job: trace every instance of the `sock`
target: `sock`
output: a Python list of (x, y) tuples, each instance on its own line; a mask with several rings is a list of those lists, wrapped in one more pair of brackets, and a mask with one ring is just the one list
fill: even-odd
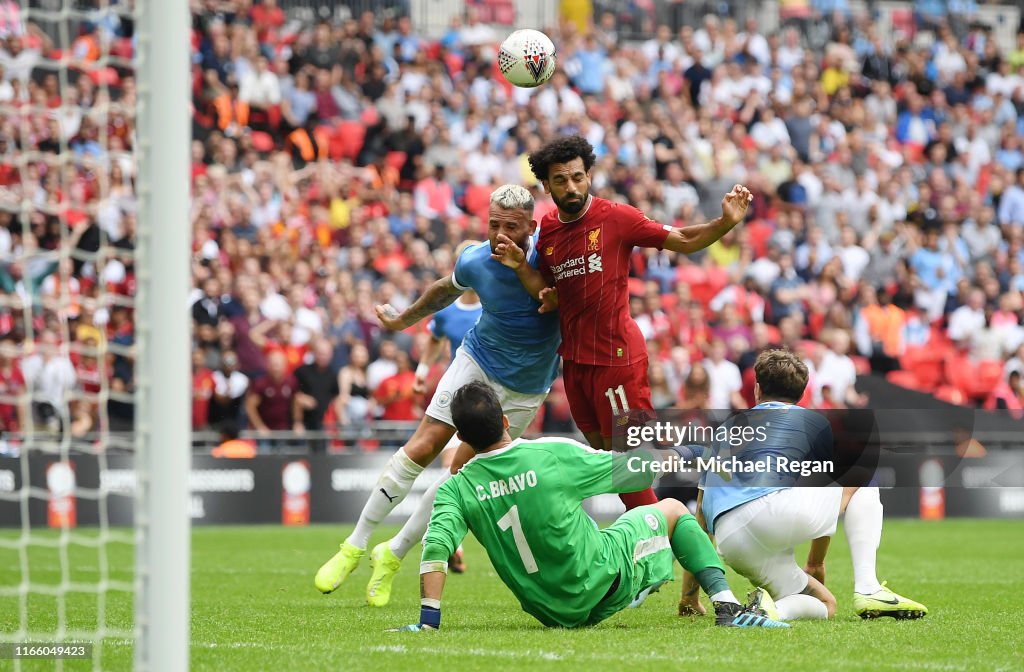
[(673, 553), (683, 568), (692, 573), (706, 594), (712, 597), (713, 601), (739, 602), (732, 593), (725, 577), (724, 567), (710, 539), (692, 514), (686, 513), (677, 520), (670, 542)]
[(397, 535), (390, 540), (389, 545), (390, 549), (398, 559), (403, 559), (414, 546), (422, 540), (429, 522), (435, 497), (439, 487), (451, 477), (451, 473), (446, 471), (422, 495), (414, 512), (408, 519)]
[[(723, 603), (721, 602), (729, 603), (740, 604), (738, 600), (728, 587), (726, 590), (710, 595), (710, 598), (713, 603)], [(723, 572), (722, 580), (724, 581), (724, 574)]]
[(392, 456), (376, 484), (362, 510), (356, 526), (346, 542), (360, 549), (366, 549), (371, 534), (390, 512), (402, 502), (410, 490), (415, 480), (424, 469), (410, 458), (403, 447)]
[(827, 620), (828, 612), (826, 605), (815, 597), (803, 594), (795, 594), (780, 599), (775, 602), (780, 620), (785, 621), (798, 619), (819, 620)]
[(872, 594), (881, 588), (876, 573), (876, 557), (881, 538), (883, 521), (883, 507), (880, 501), (879, 489), (875, 487), (861, 487), (853, 496), (847, 506), (844, 518), (844, 530), (849, 545), (853, 567), (855, 593)]
[(631, 510), (640, 506), (655, 504), (659, 501), (651, 487), (641, 491), (630, 493), (620, 493), (619, 498), (625, 506), (627, 510)]

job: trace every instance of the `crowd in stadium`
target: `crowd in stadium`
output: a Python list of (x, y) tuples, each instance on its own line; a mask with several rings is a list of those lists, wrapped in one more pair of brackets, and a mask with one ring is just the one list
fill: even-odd
[[(599, 15), (584, 31), (570, 21), (544, 28), (558, 46), (559, 70), (545, 87), (513, 90), (497, 73), (494, 55), (504, 32), (479, 22), (472, 9), (438, 40), (424, 39), (407, 16), (368, 12), (340, 22), (297, 25), (271, 0), (193, 0), (192, 101), (194, 427), (198, 430), (239, 423), (255, 430), (362, 428), (371, 420), (418, 420), (447, 359), (432, 368), (425, 393), (416, 393), (415, 367), (429, 339), (425, 324), (399, 335), (381, 330), (374, 305), (408, 306), (429, 282), (452, 271), (454, 250), (464, 240), (485, 238), (488, 195), (499, 183), (519, 183), (535, 190), (538, 219), (554, 206), (528, 168), (527, 154), (555, 135), (582, 134), (597, 148), (593, 193), (629, 202), (660, 222), (680, 227), (719, 215), (721, 197), (739, 182), (756, 196), (747, 221), (702, 254), (687, 257), (650, 250), (634, 253), (630, 309), (649, 341), (651, 382), (658, 407), (740, 408), (752, 402), (752, 360), (767, 345), (786, 345), (802, 353), (812, 370), (806, 403), (818, 409), (871, 403), (854, 385), (858, 373), (875, 372), (953, 403), (1020, 409), (1024, 394), (1024, 33), (1006, 50), (983, 25), (923, 15), (905, 31), (885, 35), (868, 19), (836, 12), (820, 49), (796, 23), (764, 35), (755, 23), (711, 15), (674, 33), (665, 25), (639, 44), (618, 39), (614, 14)], [(0, 24), (0, 291), (0, 424), (13, 431), (33, 412), (39, 422), (58, 422), (69, 391), (78, 390), (69, 416), (73, 433), (130, 422), (131, 407), (119, 393), (131, 392), (135, 233), (134, 82), (128, 63), (133, 49), (131, 21), (110, 13), (83, 25), (73, 44), (66, 88), (52, 68), (40, 67), (56, 48), (44, 31), (24, 20)], [(566, 402), (556, 384), (538, 426), (547, 431), (572, 430)], [(9, 402), (28, 386), (35, 388), (35, 409)], [(63, 262), (53, 252), (61, 247), (78, 251)], [(109, 405), (94, 395), (110, 387)], [(47, 310), (25, 311), (30, 300)]]

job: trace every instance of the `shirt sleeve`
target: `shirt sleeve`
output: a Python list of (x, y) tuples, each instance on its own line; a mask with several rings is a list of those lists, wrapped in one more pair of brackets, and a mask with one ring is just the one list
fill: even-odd
[(437, 571), (441, 567), (446, 568), (448, 560), (465, 538), (468, 528), (459, 503), (456, 489), (450, 480), (438, 489), (433, 507), (430, 521), (424, 538), (421, 559), (421, 573), (428, 571)]
[(570, 485), (581, 501), (599, 494), (636, 492), (650, 487), (654, 480), (655, 472), (648, 464), (655, 458), (647, 451), (639, 450), (620, 452), (597, 450), (574, 441), (566, 440), (565, 451), (558, 456)]
[(663, 225), (653, 221), (642, 212), (634, 207), (622, 204), (616, 204), (618, 211), (623, 241), (629, 245), (641, 247), (662, 249), (665, 241), (672, 230), (671, 226)]
[(452, 275), (452, 280), (455, 287), (460, 290), (464, 291), (471, 288), (473, 281), (468, 262), (467, 254), (474, 247), (468, 247), (457, 259)]
[(444, 318), (441, 312), (435, 314), (428, 324), (428, 330), (435, 338), (439, 339), (443, 338), (442, 331), (443, 327), (442, 324)]

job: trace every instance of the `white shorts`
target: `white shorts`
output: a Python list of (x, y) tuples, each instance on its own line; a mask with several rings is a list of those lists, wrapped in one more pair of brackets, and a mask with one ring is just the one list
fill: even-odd
[(823, 536), (833, 536), (836, 530), (843, 490), (839, 487), (808, 487), (780, 490), (742, 505), (721, 515), (715, 522), (715, 540), (723, 560), (738, 573), (749, 579), (757, 587), (764, 587), (775, 600), (801, 592), (807, 587), (808, 577), (794, 557), (795, 546)]
[(454, 427), (450, 408), (451, 400), (456, 390), (471, 382), (479, 381), (487, 383), (497, 392), (504, 414), (508, 416), (510, 424), (508, 432), (513, 439), (518, 438), (532, 422), (548, 393), (524, 394), (510, 390), (488, 376), (460, 345), (453, 360), (441, 378), (425, 414), (430, 417)]

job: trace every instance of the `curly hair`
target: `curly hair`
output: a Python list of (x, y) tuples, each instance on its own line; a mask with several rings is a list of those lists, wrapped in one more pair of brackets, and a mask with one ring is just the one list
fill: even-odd
[(552, 164), (567, 163), (578, 157), (582, 159), (585, 170), (589, 172), (596, 160), (593, 146), (583, 136), (575, 135), (558, 138), (549, 142), (529, 156), (529, 162), (532, 172), (538, 180), (545, 181), (549, 180), (549, 171)]
[(803, 396), (808, 380), (808, 369), (805, 363), (793, 352), (780, 349), (770, 349), (760, 353), (754, 365), (756, 383), (760, 385), (763, 397), (796, 402)]

